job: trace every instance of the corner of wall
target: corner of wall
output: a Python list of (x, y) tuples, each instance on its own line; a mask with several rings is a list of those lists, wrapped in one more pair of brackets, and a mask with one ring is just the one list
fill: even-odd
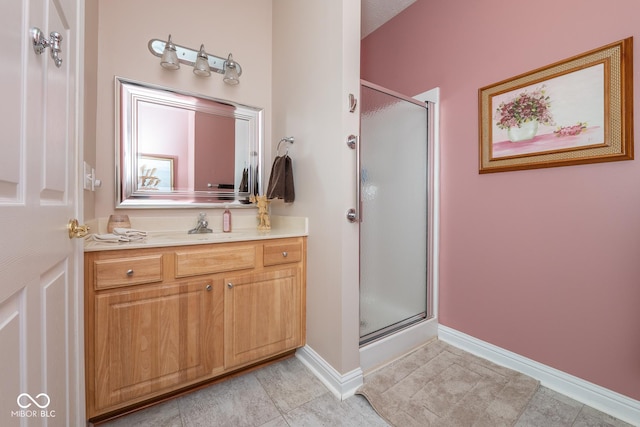
[(355, 369), (345, 374), (341, 374), (337, 371), (316, 352), (307, 345), (297, 350), (296, 356), (338, 399), (343, 400), (354, 395), (356, 391), (363, 383), (363, 371), (359, 368)]

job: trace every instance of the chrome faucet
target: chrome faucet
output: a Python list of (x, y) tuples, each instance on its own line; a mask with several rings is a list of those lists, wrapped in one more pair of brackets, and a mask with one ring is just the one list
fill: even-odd
[(212, 229), (208, 228), (208, 222), (206, 218), (206, 213), (202, 212), (199, 214), (198, 221), (196, 227), (188, 231), (188, 234), (197, 234), (212, 233), (213, 231)]

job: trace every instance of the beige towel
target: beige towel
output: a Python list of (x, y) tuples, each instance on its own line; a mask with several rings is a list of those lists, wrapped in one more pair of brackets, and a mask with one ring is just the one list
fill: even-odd
[(113, 234), (122, 237), (124, 236), (130, 240), (142, 240), (147, 237), (147, 232), (139, 230), (127, 228), (113, 228)]
[(90, 236), (94, 241), (108, 243), (116, 243), (125, 242), (140, 241), (145, 240), (147, 236), (147, 232), (133, 229), (125, 228), (114, 228), (113, 233), (103, 234), (93, 234)]
[(96, 242), (110, 243), (129, 242), (129, 239), (124, 236), (120, 236), (112, 233), (106, 234), (92, 234), (88, 237)]

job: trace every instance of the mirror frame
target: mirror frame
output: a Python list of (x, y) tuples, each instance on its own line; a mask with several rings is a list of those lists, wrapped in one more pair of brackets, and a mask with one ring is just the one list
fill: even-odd
[[(115, 147), (116, 209), (185, 208), (254, 207), (249, 201), (253, 189), (257, 189), (258, 194), (262, 194), (263, 173), (264, 137), (263, 109), (203, 95), (181, 91), (115, 76), (115, 122), (116, 142)], [(137, 103), (141, 101), (178, 107), (196, 111), (204, 111), (196, 107), (195, 99), (202, 99), (234, 107), (233, 113), (228, 113), (223, 109), (205, 108), (204, 112), (230, 117), (244, 121), (248, 131), (247, 151), (249, 158), (245, 160), (249, 167), (248, 182), (248, 192), (241, 192), (235, 187), (233, 191), (174, 191), (151, 194), (147, 191), (137, 191), (137, 141), (134, 136), (135, 123), (134, 118), (137, 111)]]

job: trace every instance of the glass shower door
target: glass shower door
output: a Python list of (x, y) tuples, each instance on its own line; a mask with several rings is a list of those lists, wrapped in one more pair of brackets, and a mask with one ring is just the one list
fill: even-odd
[(360, 172), (360, 343), (364, 344), (425, 318), (427, 314), (427, 288), (428, 176), (427, 172), (428, 160), (428, 114), (426, 104), (363, 81), (361, 89)]

